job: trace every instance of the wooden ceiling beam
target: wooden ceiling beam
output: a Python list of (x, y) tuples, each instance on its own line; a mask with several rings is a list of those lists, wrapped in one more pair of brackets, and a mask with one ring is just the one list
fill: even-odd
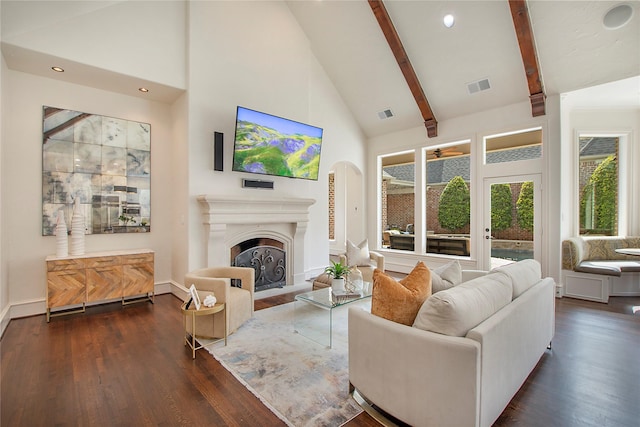
[(391, 49), (413, 96), (422, 115), (427, 132), (428, 137), (437, 137), (437, 122), (419, 81), (401, 41), (399, 36), (383, 3), (381, 0), (367, 0)]
[(545, 102), (546, 96), (544, 91), (534, 38), (527, 6), (525, 0), (509, 0), (509, 4), (513, 22), (518, 41), (527, 80), (528, 84), (532, 109), (532, 113), (533, 117), (545, 115), (546, 111)]

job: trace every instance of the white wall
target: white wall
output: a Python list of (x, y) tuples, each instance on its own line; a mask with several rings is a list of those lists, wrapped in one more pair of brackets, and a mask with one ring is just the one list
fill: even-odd
[[(0, 337), (3, 334), (9, 320), (8, 312), (10, 308), (9, 295), (9, 285), (7, 271), (7, 261), (5, 256), (7, 240), (4, 232), (5, 228), (4, 205), (5, 186), (4, 171), (4, 151), (2, 141), (4, 141), (4, 119), (3, 115), (5, 102), (4, 101), (4, 88), (6, 87), (5, 80), (7, 69), (4, 57), (0, 57), (0, 230), (3, 230), (0, 234)], [(0, 23), (1, 21), (2, 12), (0, 8)]]
[[(329, 253), (328, 232), (328, 192), (327, 177), (330, 167), (339, 160), (348, 159), (361, 168), (364, 163), (364, 138), (349, 111), (313, 55), (307, 39), (285, 4), (278, 2), (193, 2), (189, 8), (189, 122), (188, 126), (189, 142), (189, 207), (188, 218), (189, 270), (206, 266), (205, 250), (208, 236), (204, 235), (201, 213), (195, 197), (201, 194), (288, 197), (314, 198), (317, 202), (310, 208), (310, 220), (305, 239), (305, 271), (315, 271), (327, 265)], [(231, 171), (233, 141), (236, 109), (238, 105), (322, 127), (324, 131), (319, 176), (318, 181), (259, 176)], [(224, 172), (212, 171), (212, 143), (214, 130), (224, 134)], [(261, 178), (275, 181), (275, 190), (245, 189), (241, 187), (241, 178)]]
[(12, 184), (5, 183), (2, 194), (4, 220), (1, 237), (7, 241), (7, 251), (2, 254), (7, 263), (10, 301), (12, 305), (12, 317), (44, 312), (46, 281), (45, 257), (55, 253), (55, 236), (41, 236), (42, 207), (42, 106), (46, 105), (147, 123), (151, 124), (151, 189), (151, 233), (139, 233), (108, 235), (87, 235), (85, 242), (86, 252), (138, 248), (150, 248), (155, 250), (155, 283), (165, 283), (171, 280), (171, 212), (174, 196), (168, 189), (172, 186), (171, 170), (172, 118), (169, 106), (140, 99), (9, 70), (4, 72), (5, 86), (2, 96), (6, 107), (3, 116), (4, 127), (2, 142), (4, 165), (1, 175)]
[(185, 1), (106, 1), (102, 2), (70, 1), (2, 1), (3, 17), (2, 24), (3, 42), (103, 69), (160, 83), (178, 88), (184, 88), (186, 84), (186, 61), (185, 50), (186, 40)]

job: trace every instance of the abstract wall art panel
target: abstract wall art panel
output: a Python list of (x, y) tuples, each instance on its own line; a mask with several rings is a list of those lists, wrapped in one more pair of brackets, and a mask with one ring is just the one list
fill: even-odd
[(85, 218), (85, 234), (138, 232), (150, 232), (151, 208), (150, 174), (151, 170), (151, 128), (149, 124), (53, 107), (43, 106), (42, 235), (53, 235), (59, 213), (63, 212), (67, 220), (72, 217), (74, 204), (77, 198)]

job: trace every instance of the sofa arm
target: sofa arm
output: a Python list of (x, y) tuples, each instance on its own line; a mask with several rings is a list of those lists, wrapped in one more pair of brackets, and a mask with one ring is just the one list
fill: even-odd
[(350, 307), (348, 323), (349, 337), (349, 381), (364, 397), (391, 415), (411, 425), (458, 426), (474, 426), (479, 418), (480, 386), (480, 345), (475, 341), (459, 337), (450, 337), (399, 324), (374, 315), (359, 307)]
[(339, 262), (344, 265), (348, 265), (347, 262), (347, 260), (346, 253), (343, 253), (339, 254)]

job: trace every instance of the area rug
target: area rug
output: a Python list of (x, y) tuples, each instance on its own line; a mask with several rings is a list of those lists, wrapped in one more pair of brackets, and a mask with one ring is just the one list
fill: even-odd
[[(317, 343), (294, 331), (294, 302), (254, 312), (254, 316), (229, 337), (227, 347), (220, 342), (208, 348), (211, 354), (271, 410), (289, 426), (339, 426), (363, 411), (348, 392), (348, 349), (347, 316), (349, 307), (359, 307), (370, 310), (370, 300), (363, 300), (334, 309), (332, 349)], [(297, 319), (316, 319), (318, 326), (328, 327), (328, 312), (310, 305), (298, 303)]]

